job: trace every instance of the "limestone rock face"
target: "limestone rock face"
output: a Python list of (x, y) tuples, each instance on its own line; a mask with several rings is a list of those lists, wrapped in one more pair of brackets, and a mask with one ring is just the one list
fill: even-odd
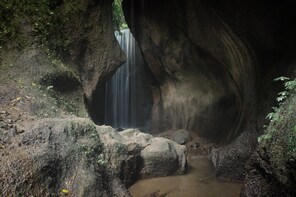
[(153, 83), (153, 98), (154, 104), (151, 117), (151, 131), (155, 132), (173, 129), (185, 129), (196, 132), (202, 136), (215, 140), (222, 140), (231, 139), (238, 134), (244, 120), (249, 119), (253, 111), (254, 77), (254, 64), (249, 51), (244, 43), (233, 31), (213, 10), (208, 4), (203, 1), (190, 0), (186, 1), (176, 0), (172, 1), (166, 0), (160, 1), (152, 0), (123, 0), (123, 6), (126, 14), (126, 18), (136, 39), (139, 43), (145, 59), (151, 72)]
[(276, 87), (272, 80), (281, 75), (279, 71), (288, 76), (295, 70), (295, 50), (296, 42), (295, 35), (296, 29), (294, 25), (295, 14), (292, 10), (291, 2), (275, 2), (271, 4), (268, 0), (252, 2), (244, 0), (185, 0), (123, 0), (123, 6), (127, 21), (133, 33), (141, 48), (143, 55), (150, 70), (154, 104), (151, 115), (151, 131), (157, 133), (164, 130), (186, 129), (214, 141), (227, 142), (220, 147), (214, 148), (210, 154), (219, 178), (231, 180), (243, 180), (245, 172), (245, 163), (251, 155), (257, 144), (257, 138), (262, 131), (262, 125), (266, 123), (264, 118), (274, 104), (272, 99), (276, 97)]
[(71, 64), (75, 65), (80, 73), (85, 102), (91, 117), (94, 121), (98, 121), (98, 107), (99, 99), (98, 95), (100, 90), (104, 86), (105, 82), (125, 60), (125, 56), (120, 47), (114, 35), (114, 29), (112, 19), (112, 1), (106, 0), (99, 1), (93, 0), (87, 0), (83, 2), (83, 11), (76, 16), (70, 19), (66, 27), (66, 34), (71, 42), (69, 55), (68, 59)]

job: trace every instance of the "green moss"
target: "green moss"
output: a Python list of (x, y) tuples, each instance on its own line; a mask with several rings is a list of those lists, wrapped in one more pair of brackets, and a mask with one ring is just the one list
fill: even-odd
[(121, 29), (125, 29), (128, 28), (127, 24), (125, 20), (124, 14), (122, 8), (122, 0), (114, 0), (112, 5), (113, 13), (113, 21), (114, 29), (118, 31)]
[[(53, 69), (42, 77), (39, 79), (40, 84), (48, 86), (53, 86), (54, 89), (58, 89), (60, 85), (61, 86), (66, 84), (65, 83), (69, 83), (68, 85), (74, 86), (73, 88), (77, 87), (80, 83), (80, 80), (78, 74), (72, 69), (68, 67), (59, 60), (55, 58), (50, 58), (52, 65), (54, 69)], [(59, 84), (60, 83), (58, 82), (63, 83), (65, 84)]]
[(284, 81), (284, 91), (280, 92), (277, 99), (278, 103), (278, 107), (274, 107), (272, 112), (267, 115), (267, 117), (270, 121), (269, 125), (267, 126), (264, 134), (258, 138), (259, 144), (259, 150), (262, 157), (261, 162), (262, 160), (261, 166), (265, 166), (266, 171), (279, 183), (279, 187), (284, 187), (288, 190), (293, 190), (296, 183), (296, 173), (294, 169), (296, 168), (296, 134), (295, 130), (296, 120), (296, 79), (291, 79), (284, 77), (276, 78), (276, 82), (277, 80)]
[(76, 0), (38, 0), (40, 1), (32, 0), (2, 0), (0, 3), (0, 48), (3, 48), (6, 44), (12, 40), (16, 40), (14, 44), (18, 44), (22, 43), (21, 40), (27, 40), (22, 38), (29, 36), (27, 35), (22, 35), (22, 30), (24, 26), (28, 26), (32, 28), (31, 32), (43, 46), (49, 49), (52, 53), (59, 54), (66, 50), (70, 42), (65, 33), (65, 27), (69, 20), (78, 13), (86, 9), (82, 1)]
[[(288, 146), (287, 151), (288, 149), (287, 156), (289, 161), (291, 161), (296, 162), (296, 131), (291, 128), (291, 132), (289, 132), (288, 139)], [(295, 130), (295, 125), (294, 128)]]
[[(69, 124), (65, 127), (64, 132), (75, 141), (78, 145), (80, 149), (83, 153), (88, 159), (89, 162), (92, 162), (97, 164), (101, 166), (103, 166), (106, 164), (105, 160), (105, 156), (103, 153), (103, 146), (101, 142), (95, 126), (91, 121), (72, 121), (74, 122), (69, 122)], [(89, 136), (88, 141), (82, 140), (84, 136)]]

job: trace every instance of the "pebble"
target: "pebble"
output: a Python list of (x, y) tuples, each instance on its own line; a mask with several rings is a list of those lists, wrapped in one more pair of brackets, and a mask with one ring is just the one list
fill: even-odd
[(9, 124), (13, 124), (13, 120), (11, 119), (7, 119), (5, 122)]
[(0, 111), (0, 114), (8, 115), (10, 114), (6, 111)]
[(6, 128), (7, 125), (3, 122), (0, 122), (0, 128)]
[(17, 130), (17, 134), (18, 132), (20, 134), (25, 132), (25, 130), (21, 129), (22, 130)]
[(15, 126), (13, 126), (12, 131), (14, 134), (17, 134), (17, 127)]

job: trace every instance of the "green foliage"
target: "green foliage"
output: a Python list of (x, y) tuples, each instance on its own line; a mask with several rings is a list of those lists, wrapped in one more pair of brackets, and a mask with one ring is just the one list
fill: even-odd
[(20, 28), (27, 24), (28, 22), (30, 27), (33, 27), (33, 31), (39, 42), (45, 47), (54, 52), (60, 53), (68, 48), (69, 41), (64, 34), (64, 28), (66, 23), (78, 12), (84, 9), (81, 1), (77, 0), (37, 0), (0, 0), (0, 49), (9, 41), (17, 39), (18, 43), (21, 36)]
[(274, 130), (270, 131), (265, 133), (265, 134), (258, 137), (258, 141), (260, 144), (260, 142), (272, 139), (273, 133), (276, 131)]
[(114, 29), (118, 31), (121, 29), (123, 29), (127, 28), (127, 25), (125, 21), (124, 14), (122, 8), (122, 0), (114, 0), (113, 5), (112, 3), (113, 13), (113, 21)]
[[(56, 3), (51, 3), (54, 1), (43, 0), (44, 4), (41, 7), (36, 15), (34, 26), (36, 32), (36, 36), (41, 44), (47, 48), (51, 51), (55, 52), (55, 54), (60, 54), (68, 49), (70, 43), (69, 39), (65, 36), (65, 29), (64, 29), (66, 25), (74, 15), (84, 9), (83, 5), (81, 4), (79, 0), (64, 0), (63, 2), (56, 0)], [(63, 3), (63, 6), (58, 4)]]
[[(280, 77), (273, 80), (276, 81), (280, 81), (284, 82), (284, 84), (285, 90), (278, 93), (277, 101), (280, 107), (284, 101), (293, 93), (295, 92), (296, 88), (296, 78), (293, 80), (289, 78), (285, 77)], [(267, 115), (266, 118), (270, 120), (271, 122), (279, 120), (280, 117), (278, 113), (278, 107), (272, 107), (272, 112)]]
[[(291, 79), (286, 77), (279, 77), (273, 80), (275, 81), (279, 81), (284, 82), (284, 91), (282, 91), (278, 93), (278, 97), (276, 99), (278, 103), (278, 107), (272, 107), (272, 112), (268, 113), (266, 117), (269, 121), (270, 119), (270, 123), (276, 123), (280, 124), (284, 119), (284, 116), (280, 109), (280, 108), (286, 99), (293, 94), (295, 94), (296, 92), (296, 77), (295, 79)], [(267, 129), (266, 133), (258, 138), (258, 141), (259, 143), (263, 141), (264, 140), (268, 140), (272, 138), (273, 134), (275, 131), (275, 129), (271, 128), (269, 129)], [(287, 114), (291, 113), (288, 111), (289, 112), (284, 112)], [(296, 129), (296, 125), (292, 130), (294, 129), (295, 130)], [(290, 107), (288, 110), (292, 110)]]
[(284, 83), (285, 91), (279, 92), (278, 95), (277, 100), (279, 103), (280, 104), (288, 97), (290, 93), (289, 91), (292, 91), (296, 89), (296, 79), (292, 80), (289, 79), (291, 78), (284, 77), (280, 77), (273, 80), (276, 81), (283, 81)]

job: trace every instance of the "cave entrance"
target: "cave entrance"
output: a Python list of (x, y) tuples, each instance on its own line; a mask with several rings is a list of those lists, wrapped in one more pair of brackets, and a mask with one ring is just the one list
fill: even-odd
[(135, 39), (130, 31), (127, 27), (121, 7), (121, 0), (115, 0), (113, 6), (114, 27), (118, 30), (115, 32), (115, 36), (126, 56), (127, 60), (124, 64), (121, 65), (109, 80), (107, 80), (104, 89), (104, 105), (102, 111), (99, 113), (104, 113), (103, 123), (119, 129), (132, 128), (138, 128), (143, 131), (149, 131), (150, 125), (150, 117), (152, 102), (152, 98), (149, 84), (146, 77), (144, 60)]

